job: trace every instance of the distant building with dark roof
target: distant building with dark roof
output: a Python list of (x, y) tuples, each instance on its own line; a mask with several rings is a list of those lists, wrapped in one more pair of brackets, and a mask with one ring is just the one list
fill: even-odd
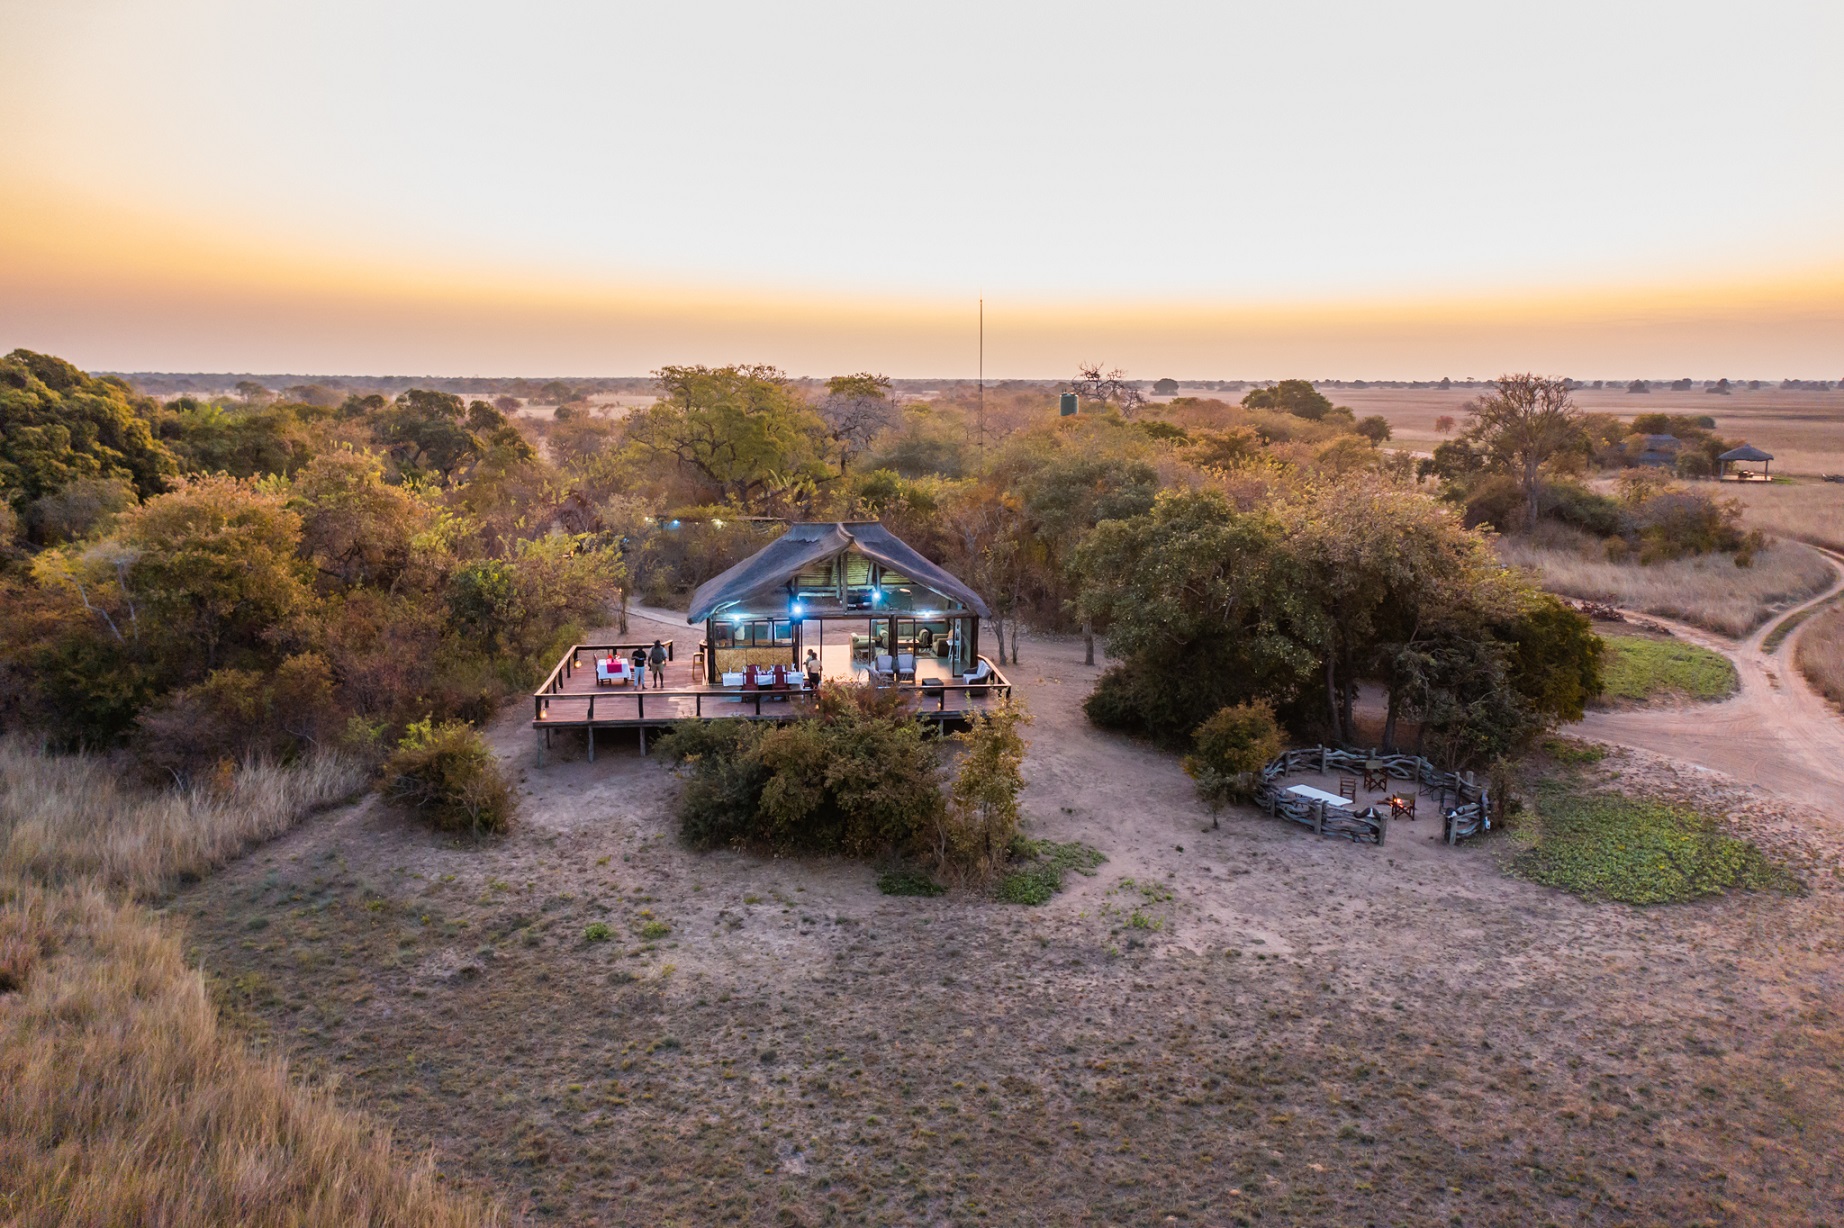
[(1635, 460), (1635, 464), (1652, 467), (1674, 468), (1683, 443), (1676, 437), (1668, 434), (1648, 434), (1640, 437), (1641, 449)]

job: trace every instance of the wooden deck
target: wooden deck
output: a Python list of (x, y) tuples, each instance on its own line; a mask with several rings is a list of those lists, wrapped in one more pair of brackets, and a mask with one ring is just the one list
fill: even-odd
[[(735, 718), (788, 721), (811, 713), (812, 692), (730, 688), (705, 682), (691, 651), (678, 641), (665, 667), (663, 688), (597, 685), (594, 660), (611, 652), (630, 657), (637, 644), (577, 644), (564, 656), (534, 695), (533, 729), (541, 731), (620, 728), (640, 730), (643, 751), (647, 729), (665, 729), (685, 720)], [(1011, 684), (989, 660), (990, 681), (969, 686), (947, 671), (945, 663), (927, 657), (917, 661), (917, 681), (895, 684), (911, 701), (917, 718), (950, 724), (964, 723), (971, 713), (1011, 696)], [(851, 661), (848, 646), (826, 645), (821, 662), (824, 678), (861, 681), (871, 676), (867, 664)], [(927, 679), (939, 680), (940, 686), (921, 685)]]

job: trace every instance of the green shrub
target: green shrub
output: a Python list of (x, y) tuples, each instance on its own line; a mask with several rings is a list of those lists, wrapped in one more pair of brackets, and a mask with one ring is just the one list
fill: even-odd
[(774, 851), (864, 856), (920, 850), (935, 831), (943, 810), (938, 746), (915, 720), (891, 704), (891, 697), (870, 687), (828, 684), (817, 699), (816, 716), (773, 727), (735, 719), (682, 725), (659, 744), (661, 752), (680, 767), (684, 780), (679, 802), (680, 835), (690, 847), (757, 846)]
[(1016, 836), (1020, 817), (1016, 799), (1024, 784), (1021, 769), (1027, 744), (1018, 729), (1031, 719), (1024, 709), (1007, 700), (990, 712), (976, 712), (968, 729), (953, 736), (964, 752), (950, 792), (950, 800), (937, 827), (935, 855), (938, 866), (964, 877), (983, 879), (995, 871), (1006, 856)]
[(433, 723), (427, 719), (410, 725), (395, 750), (383, 764), (380, 790), (389, 801), (418, 811), (440, 830), (482, 833), (502, 831), (509, 825), (514, 807), (513, 791), (480, 733), (460, 722)]
[(1729, 889), (1794, 891), (1799, 885), (1786, 871), (1772, 864), (1755, 844), (1726, 834), (1714, 818), (1681, 806), (1611, 794), (1579, 795), (1552, 790), (1541, 795), (1535, 845), (1517, 857), (1513, 868), (1528, 879), (1585, 896), (1642, 905), (1685, 901), (1720, 894)]
[(583, 937), (586, 942), (594, 943), (607, 941), (612, 937), (613, 931), (607, 923), (598, 921), (591, 923), (585, 927)]
[(1253, 790), (1255, 774), (1282, 750), (1283, 738), (1272, 707), (1266, 700), (1257, 700), (1221, 708), (1193, 732), (1193, 753), (1183, 757), (1182, 768), (1195, 781), (1198, 795), (1211, 806), (1213, 813), (1225, 803), (1248, 796)]

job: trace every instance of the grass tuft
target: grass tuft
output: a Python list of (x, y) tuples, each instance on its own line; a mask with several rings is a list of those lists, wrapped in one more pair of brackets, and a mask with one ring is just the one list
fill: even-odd
[(888, 871), (878, 877), (877, 884), (879, 891), (885, 895), (898, 896), (933, 897), (945, 894), (947, 889), (922, 870), (910, 868)]

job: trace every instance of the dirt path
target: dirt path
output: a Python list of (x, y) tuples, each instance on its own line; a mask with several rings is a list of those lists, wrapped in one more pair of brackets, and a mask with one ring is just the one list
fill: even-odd
[[(1681, 708), (1592, 712), (1576, 730), (1586, 737), (1651, 751), (1709, 768), (1831, 813), (1844, 798), (1844, 723), (1792, 664), (1796, 643), (1810, 623), (1799, 626), (1770, 655), (1762, 643), (1785, 616), (1831, 600), (1844, 590), (1844, 573), (1821, 595), (1771, 620), (1739, 644), (1684, 624), (1644, 614), (1686, 641), (1718, 651), (1735, 662), (1740, 685), (1734, 697), (1720, 703)], [(1839, 556), (1823, 551), (1836, 563)]]

